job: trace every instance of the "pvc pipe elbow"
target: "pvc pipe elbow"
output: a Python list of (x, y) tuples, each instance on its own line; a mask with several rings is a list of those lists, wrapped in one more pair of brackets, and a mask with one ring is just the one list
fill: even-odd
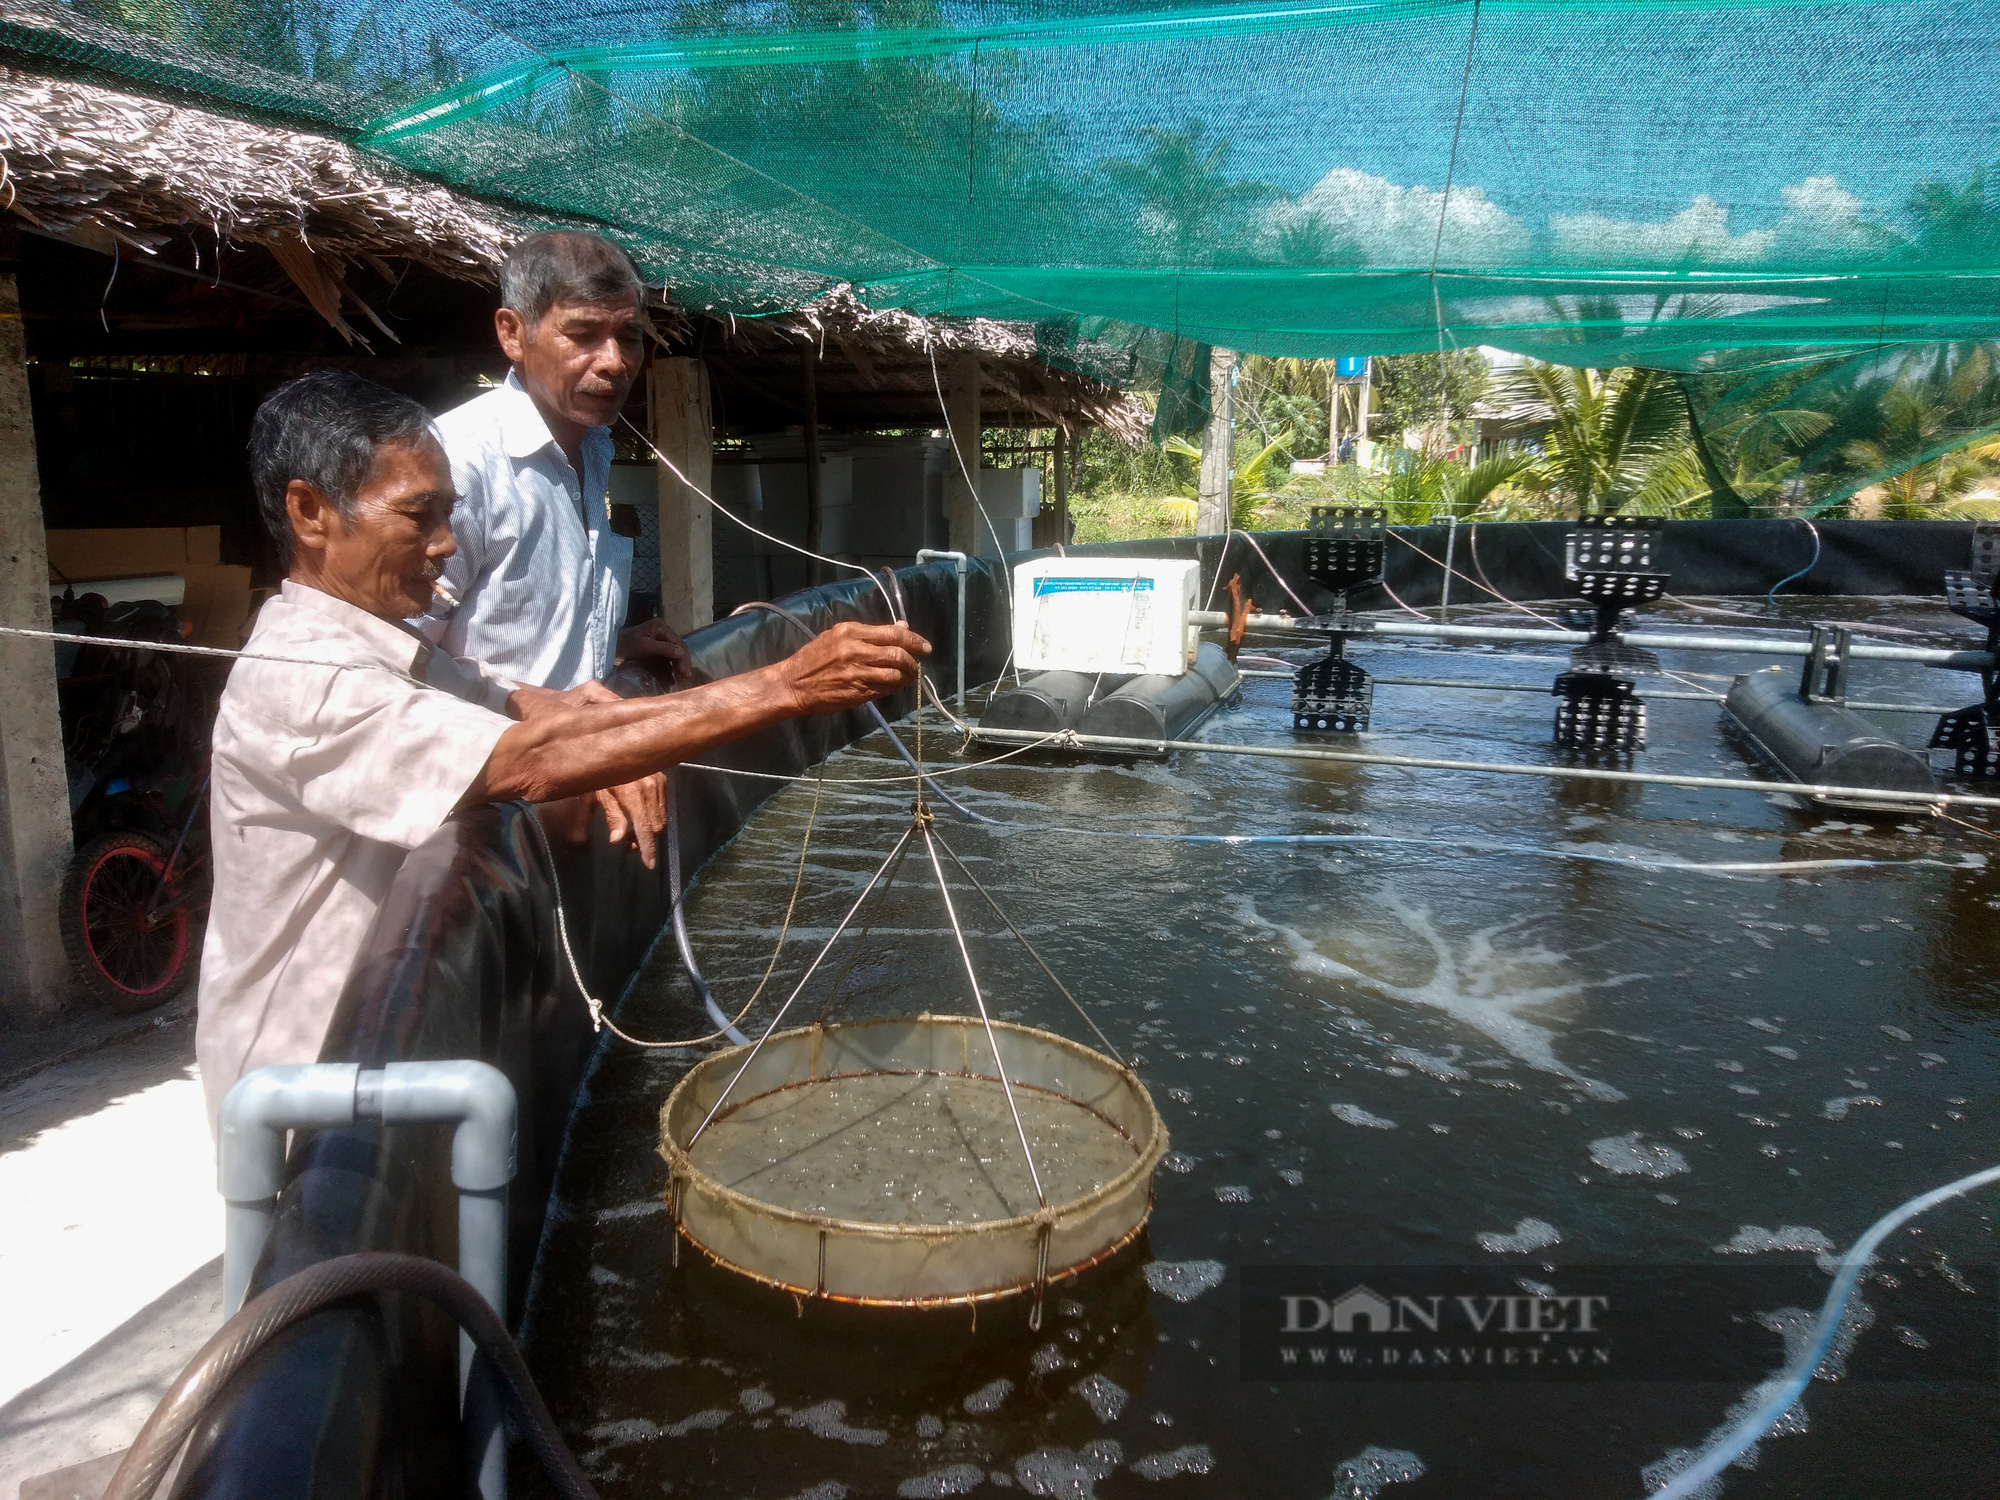
[[(379, 1074), (379, 1113), (385, 1123), (455, 1122), (452, 1151), (452, 1182), (461, 1191), (487, 1192), (509, 1185), (516, 1171), (517, 1095), (509, 1078), (495, 1066), (476, 1060), (389, 1063)], [(370, 1081), (365, 1075), (361, 1090), (366, 1094)]]
[(275, 1198), (283, 1184), (283, 1133), (290, 1129), (314, 1129), (351, 1123), (354, 1119), (358, 1064), (312, 1064), (261, 1067), (239, 1079), (226, 1095), (219, 1114), (218, 1143), (218, 1190), (226, 1201), (242, 1203)]

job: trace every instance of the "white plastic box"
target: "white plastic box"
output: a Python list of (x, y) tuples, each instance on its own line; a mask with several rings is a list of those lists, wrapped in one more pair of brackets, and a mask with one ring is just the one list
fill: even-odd
[(1095, 673), (1179, 675), (1187, 670), (1199, 640), (1198, 629), (1189, 624), (1188, 615), (1195, 608), (1199, 566), (1197, 562), (1130, 558), (1044, 558), (1018, 564), (1013, 573), (1013, 651), (1022, 671), (1066, 670)]

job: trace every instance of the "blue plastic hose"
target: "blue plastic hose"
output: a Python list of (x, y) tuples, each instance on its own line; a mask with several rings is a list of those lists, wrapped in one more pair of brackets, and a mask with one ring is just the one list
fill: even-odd
[(1775, 593), (1789, 583), (1808, 576), (1821, 557), (1821, 537), (1815, 525), (1810, 520), (1801, 521), (1813, 535), (1813, 551), (1811, 559), (1805, 567), (1778, 581), (1767, 593), (1767, 606), (1775, 609)]
[(1971, 1174), (1912, 1199), (1875, 1222), (1846, 1254), (1824, 1304), (1810, 1344), (1785, 1373), (1776, 1391), (1754, 1411), (1721, 1435), (1666, 1485), (1652, 1493), (1648, 1500), (1689, 1500), (1770, 1430), (1803, 1394), (1833, 1343), (1848, 1301), (1879, 1243), (1903, 1223), (1943, 1202), (2000, 1179), (2000, 1165)]

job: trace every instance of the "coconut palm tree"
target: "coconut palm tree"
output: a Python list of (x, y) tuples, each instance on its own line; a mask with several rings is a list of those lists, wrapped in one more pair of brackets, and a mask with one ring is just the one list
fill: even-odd
[[(1235, 465), (1231, 478), (1230, 525), (1236, 529), (1249, 529), (1254, 522), (1257, 502), (1270, 497), (1269, 467), (1293, 439), (1291, 429), (1283, 429), (1263, 447)], [(1191, 526), (1195, 523), (1198, 499), (1177, 498), (1163, 501), (1168, 513), (1178, 521)], [(1203, 457), (1203, 450), (1183, 437), (1174, 436), (1163, 445), (1166, 452), (1198, 461)]]
[(1148, 124), (1137, 131), (1144, 147), (1135, 159), (1108, 159), (1099, 164), (1107, 179), (1137, 203), (1140, 226), (1165, 262), (1176, 265), (1200, 264), (1213, 246), (1229, 243), (1251, 209), (1268, 200), (1278, 191), (1268, 183), (1228, 177), (1225, 169), (1232, 147), (1225, 137), (1211, 137), (1204, 122), (1192, 118), (1180, 129)]
[(1708, 488), (1689, 427), (1685, 403), (1671, 375), (1627, 366), (1603, 371), (1529, 362), (1505, 377), (1510, 401), (1534, 410), (1551, 425), (1544, 441), (1544, 455), (1524, 480), (1586, 514), (1675, 514), (1707, 496)]

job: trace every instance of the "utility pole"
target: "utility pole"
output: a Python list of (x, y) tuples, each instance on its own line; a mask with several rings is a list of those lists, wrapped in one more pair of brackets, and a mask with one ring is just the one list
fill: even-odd
[(1211, 417), (1202, 437), (1196, 524), (1196, 535), (1221, 534), (1231, 528), (1233, 489), (1233, 394), (1237, 355), (1231, 351), (1215, 347), (1210, 354)]

